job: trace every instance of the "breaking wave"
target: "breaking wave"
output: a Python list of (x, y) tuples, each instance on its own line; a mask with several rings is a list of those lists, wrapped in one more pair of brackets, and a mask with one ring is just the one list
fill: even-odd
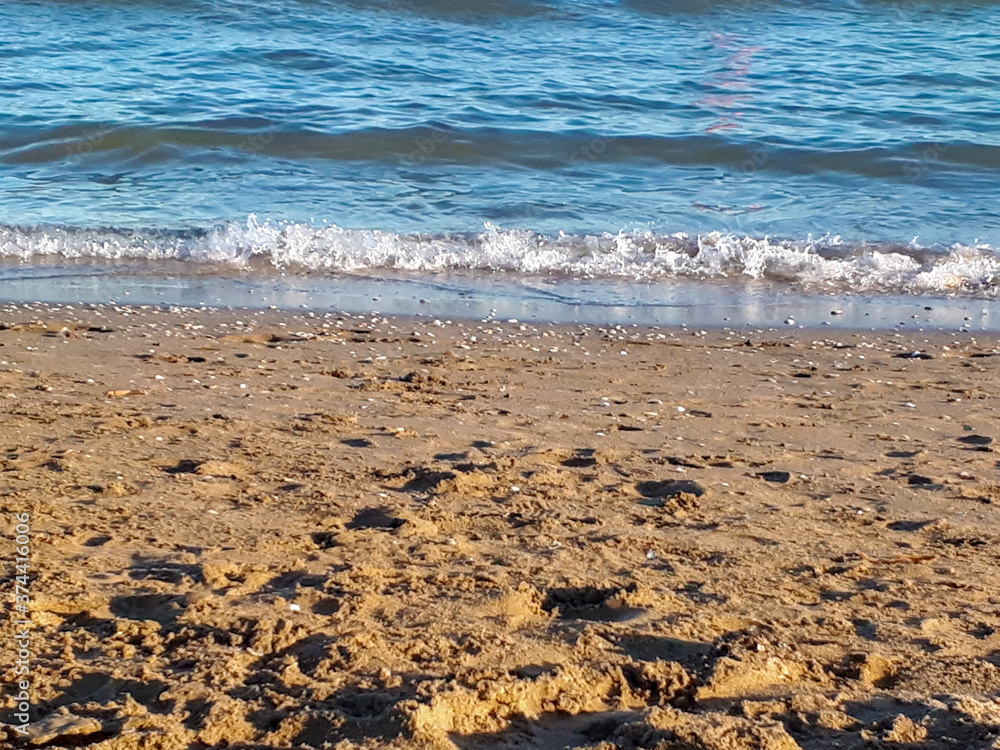
[(995, 297), (1000, 287), (1000, 255), (989, 245), (926, 247), (916, 243), (864, 243), (841, 241), (840, 237), (802, 238), (749, 237), (715, 232), (703, 234), (634, 232), (547, 235), (527, 230), (504, 229), (488, 224), (481, 233), (423, 235), (288, 222), (259, 223), (252, 214), (245, 224), (228, 223), (211, 229), (177, 230), (0, 226), (0, 257), (26, 264), (113, 261), (134, 273), (137, 267), (175, 260), (170, 273), (210, 273), (219, 269), (274, 272), (377, 274), (380, 270), (421, 274), (450, 271), (500, 272), (571, 279), (616, 278), (651, 281), (675, 278), (764, 280), (783, 283), (802, 291), (845, 291), (894, 294), (960, 293)]

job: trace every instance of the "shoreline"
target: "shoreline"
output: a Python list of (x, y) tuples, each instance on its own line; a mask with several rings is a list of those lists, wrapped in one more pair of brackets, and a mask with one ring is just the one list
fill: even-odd
[(341, 748), (638, 747), (793, 750), (868, 747), (874, 742), (987, 748), (1000, 730), (1000, 485), (996, 479), (999, 340), (992, 334), (795, 329), (707, 330), (455, 320), (287, 311), (24, 305), (0, 305), (0, 421), (4, 426), (0, 495), (5, 517), (32, 515), (33, 741), (109, 750), (143, 747)]
[(661, 279), (654, 282), (620, 278), (568, 279), (497, 272), (492, 274), (448, 272), (409, 275), (404, 273), (358, 274), (237, 273), (217, 268), (194, 274), (128, 271), (116, 266), (85, 265), (47, 268), (39, 275), (0, 275), (0, 304), (65, 304), (148, 306), (159, 308), (312, 311), (325, 314), (343, 311), (359, 316), (377, 310), (380, 315), (443, 318), (467, 321), (487, 319), (598, 326), (633, 325), (653, 327), (828, 329), (832, 331), (874, 330), (1000, 333), (1000, 298), (940, 294), (875, 294), (801, 290), (793, 285), (749, 279)]

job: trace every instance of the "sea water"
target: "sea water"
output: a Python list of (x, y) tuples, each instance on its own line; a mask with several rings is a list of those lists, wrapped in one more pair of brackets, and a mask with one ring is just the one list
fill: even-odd
[(1000, 4), (983, 0), (834, 0), (823, 2), (720, 0), (35, 0), (0, 4), (0, 299), (300, 306), (460, 316), (520, 315), (601, 322), (775, 323), (1000, 328)]

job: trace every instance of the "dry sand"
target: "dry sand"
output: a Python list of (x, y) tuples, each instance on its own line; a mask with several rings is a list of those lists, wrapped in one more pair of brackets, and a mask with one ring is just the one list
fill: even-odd
[[(240, 311), (0, 307), (0, 493), (9, 562), (17, 513), (32, 513), (32, 741), (36, 746), (137, 749), (384, 747), (471, 748), (997, 748), (1000, 729), (1000, 480), (996, 452), (1000, 357), (994, 337), (833, 332), (611, 329), (245, 312)], [(4, 622), (5, 721), (12, 721), (15, 651), (12, 618)], [(14, 570), (7, 565), (4, 596), (13, 597)]]

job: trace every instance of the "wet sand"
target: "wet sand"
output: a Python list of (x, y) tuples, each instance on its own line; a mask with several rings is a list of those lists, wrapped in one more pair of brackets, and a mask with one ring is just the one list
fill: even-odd
[[(0, 308), (0, 492), (5, 536), (13, 539), (17, 513), (31, 513), (31, 742), (44, 747), (129, 748), (688, 748), (987, 748), (1000, 746), (1000, 486), (996, 449), (1000, 356), (996, 336), (757, 329), (690, 331), (210, 310), (9, 306)], [(16, 680), (11, 618), (4, 622), (5, 721), (10, 722)], [(13, 597), (14, 570), (7, 565), (4, 585)]]

